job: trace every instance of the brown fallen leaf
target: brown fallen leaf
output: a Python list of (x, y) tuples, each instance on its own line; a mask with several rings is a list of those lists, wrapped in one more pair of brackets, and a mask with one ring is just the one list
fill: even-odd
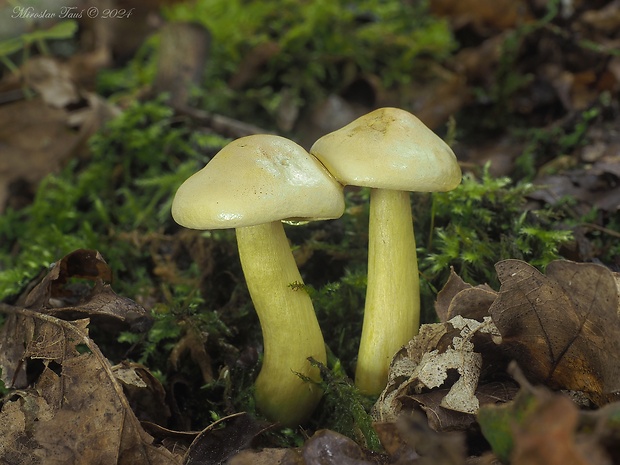
[(27, 309), (0, 304), (0, 311), (9, 315), (0, 335), (0, 345), (14, 337), (22, 348), (21, 354), (14, 348), (10, 351), (0, 351), (0, 365), (5, 380), (7, 373), (16, 373), (16, 365), (29, 364), (31, 372), (39, 367), (39, 374), (31, 382), (33, 389), (7, 399), (0, 410), (0, 463), (25, 463), (89, 465), (102, 464), (137, 465), (169, 465), (181, 463), (181, 458), (153, 443), (153, 438), (144, 431), (132, 410), (107, 360), (96, 345), (88, 336), (88, 320), (66, 321)]
[[(35, 186), (42, 179), (51, 172), (57, 171), (73, 154), (73, 147), (80, 142), (80, 136), (66, 125), (67, 111), (46, 105), (40, 97), (29, 100), (22, 100), (0, 106), (0, 145), (2, 153), (0, 160), (0, 212), (4, 211), (8, 201), (16, 209), (33, 199)], [(24, 185), (23, 191), (31, 191), (22, 194), (22, 198), (10, 199), (12, 192), (20, 184)]]
[(485, 316), (489, 316), (489, 309), (498, 294), (488, 285), (483, 285), (473, 286), (465, 282), (451, 269), (450, 276), (447, 282), (437, 296), (435, 307), (436, 312), (441, 322), (445, 322), (457, 315), (477, 320), (482, 321)]
[(514, 448), (511, 458), (511, 465), (580, 465), (609, 464), (608, 461), (593, 460), (591, 454), (585, 455), (582, 447), (577, 447), (575, 440), (575, 429), (577, 425), (578, 410), (572, 401), (566, 396), (559, 395), (548, 398), (538, 407), (538, 411), (520, 425), (514, 427)]
[(620, 29), (620, 4), (616, 1), (607, 2), (602, 8), (589, 10), (583, 12), (580, 18), (580, 20), (601, 34), (615, 34), (617, 36)]
[(76, 103), (80, 100), (80, 96), (77, 87), (73, 81), (69, 67), (60, 61), (48, 56), (37, 56), (28, 60), (24, 65), (22, 71), (26, 85), (35, 90), (43, 99), (46, 104), (55, 108), (63, 108)]
[[(107, 329), (124, 329), (128, 326), (135, 330), (146, 330), (152, 322), (148, 312), (132, 300), (118, 295), (111, 289), (112, 271), (99, 252), (95, 250), (79, 249), (70, 253), (52, 265), (48, 273), (25, 295), (17, 301), (26, 308), (69, 319), (90, 318), (92, 322), (98, 325), (105, 325)], [(87, 282), (95, 283), (92, 287)]]
[(512, 362), (508, 370), (521, 387), (514, 399), (501, 405), (487, 406), (481, 410), (478, 417), (480, 428), (498, 457), (512, 465), (610, 465), (617, 462), (610, 461), (601, 434), (601, 427), (580, 428), (582, 413), (575, 402), (567, 394), (554, 392), (543, 385), (534, 386), (526, 378), (516, 362)]
[(390, 457), (390, 463), (398, 465), (416, 464), (423, 465), (459, 465), (464, 463), (466, 454), (465, 438), (463, 433), (438, 433), (430, 428), (425, 417), (416, 411), (413, 415), (402, 415), (395, 422), (377, 423), (374, 426), (382, 443)]
[(92, 87), (99, 69), (109, 64), (109, 49), (100, 46), (96, 51), (74, 55), (69, 61), (45, 55), (34, 56), (25, 61), (18, 72), (6, 74), (0, 80), (0, 95), (9, 96), (6, 104), (0, 104), (0, 148), (2, 155), (0, 159), (0, 212), (9, 206), (17, 209), (31, 202), (38, 183), (49, 173), (56, 172), (72, 157), (83, 157), (90, 152), (86, 141), (108, 121), (121, 112), (117, 107), (94, 93), (87, 90), (84, 85)]
[(141, 422), (148, 421), (157, 424), (165, 425), (171, 416), (171, 412), (166, 402), (166, 393), (164, 388), (157, 378), (144, 366), (140, 364), (132, 362), (123, 362), (112, 367), (112, 370), (117, 380), (121, 385), (131, 407)]
[(82, 296), (73, 289), (67, 288), (66, 285), (71, 278), (80, 278), (93, 281), (99, 280), (109, 284), (112, 280), (112, 271), (100, 254), (96, 250), (79, 249), (72, 252), (50, 266), (47, 274), (37, 284), (18, 300), (19, 304), (31, 309), (44, 309), (56, 307), (70, 306), (78, 302)]
[(502, 348), (522, 366), (529, 379), (533, 382), (546, 384), (553, 388), (583, 391), (597, 404), (605, 403), (613, 393), (620, 390), (620, 321), (618, 317), (618, 291), (613, 273), (605, 267), (599, 265), (564, 261), (553, 262), (547, 267), (547, 277), (527, 263), (517, 260), (506, 260), (495, 264), (501, 285), (498, 297), (491, 307), (490, 313), (502, 336)]
[(511, 463), (518, 465), (612, 465), (599, 442), (598, 434), (585, 433), (578, 428), (579, 418), (582, 414), (576, 404), (565, 394), (551, 392), (545, 386), (532, 386), (525, 378), (518, 367), (513, 363), (509, 369), (522, 388), (534, 396), (538, 402), (535, 409), (525, 420), (513, 426), (514, 446), (511, 456)]
[(562, 199), (569, 198), (577, 200), (576, 211), (588, 212), (593, 208), (614, 213), (620, 209), (620, 188), (617, 184), (616, 172), (620, 173), (620, 158), (618, 156), (614, 163), (598, 161), (586, 169), (575, 169), (559, 174), (537, 177), (536, 184), (543, 187), (527, 196), (551, 205), (557, 205)]
[(400, 414), (403, 409), (404, 398), (439, 389), (442, 394), (438, 406), (455, 412), (473, 415), (479, 409), (479, 400), (476, 395), (483, 364), (483, 356), (477, 347), (489, 347), (493, 350), (499, 333), (488, 316), (482, 322), (457, 316), (445, 323), (422, 325), (418, 335), (396, 354), (390, 366), (387, 385), (373, 408), (373, 416), (380, 421), (394, 421)]
[(419, 454), (415, 451), (413, 447), (406, 442), (401, 436), (398, 428), (396, 422), (377, 422), (373, 424), (373, 428), (376, 432), (379, 439), (385, 451), (390, 457), (392, 463), (409, 463), (419, 458)]
[[(428, 425), (435, 431), (445, 432), (454, 431), (465, 431), (475, 426), (477, 417), (473, 414), (460, 412), (443, 407), (441, 404), (449, 389), (441, 388), (418, 394), (411, 394), (398, 398), (403, 411), (408, 412), (421, 411), (426, 414)], [(511, 400), (518, 391), (518, 386), (510, 380), (505, 380), (500, 382), (483, 382), (478, 385), (475, 395), (479, 402), (480, 406), (500, 404)]]

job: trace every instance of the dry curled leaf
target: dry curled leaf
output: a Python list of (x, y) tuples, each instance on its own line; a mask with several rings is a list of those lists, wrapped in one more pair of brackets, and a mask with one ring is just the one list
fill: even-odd
[[(97, 250), (79, 249), (72, 252), (53, 264), (45, 277), (24, 297), (20, 301), (24, 307), (68, 319), (75, 319), (88, 317), (96, 324), (105, 324), (107, 328), (113, 327), (125, 329), (128, 324), (131, 329), (144, 330), (151, 325), (151, 317), (145, 309), (132, 300), (118, 295), (111, 289), (112, 270)], [(95, 283), (88, 286), (87, 282)]]
[(578, 417), (578, 409), (569, 398), (559, 395), (548, 399), (538, 407), (537, 412), (521, 424), (514, 427), (515, 447), (511, 456), (511, 465), (584, 465), (605, 464), (610, 463), (606, 461), (592, 460), (592, 450), (588, 450), (582, 443), (580, 448), (575, 442), (575, 433)]
[[(601, 440), (601, 428), (590, 426), (587, 431), (579, 426), (582, 413), (568, 395), (553, 392), (544, 386), (534, 386), (527, 381), (520, 368), (513, 362), (508, 369), (520, 385), (520, 390), (511, 401), (501, 405), (490, 405), (482, 408), (478, 417), (480, 426), (484, 435), (492, 446), (495, 453), (502, 461), (517, 465), (612, 465), (606, 450), (605, 440)], [(592, 434), (592, 429), (599, 429), (598, 434)]]
[(21, 354), (15, 349), (1, 352), (0, 364), (3, 374), (16, 372), (15, 366), (27, 364), (30, 368), (29, 372), (40, 372), (30, 381), (33, 388), (5, 401), (0, 412), (0, 463), (60, 465), (70, 464), (77, 465), (115, 464), (124, 465), (170, 465), (180, 463), (180, 458), (161, 447), (153, 444), (153, 438), (144, 431), (129, 405), (108, 361), (87, 334), (87, 320), (67, 321), (30, 310), (3, 304), (1, 309), (10, 315), (7, 319), (11, 324), (3, 326), (0, 341), (10, 340), (16, 332), (22, 348)]
[(620, 389), (620, 321), (618, 315), (618, 291), (615, 278), (612, 272), (600, 265), (559, 261), (552, 262), (547, 268), (546, 276), (527, 263), (517, 260), (506, 260), (495, 264), (501, 284), (499, 295), (489, 311), (502, 336), (502, 348), (523, 367), (529, 379), (557, 388), (582, 391), (588, 394), (596, 403), (605, 402), (605, 398)]
[(131, 362), (123, 362), (112, 367), (113, 373), (122, 386), (129, 403), (141, 422), (148, 421), (157, 424), (166, 424), (172, 414), (166, 402), (166, 393), (164, 388), (158, 379), (144, 366), (140, 364)]
[(375, 428), (391, 458), (391, 463), (402, 465), (413, 463), (420, 465), (459, 465), (464, 463), (466, 453), (465, 438), (462, 433), (438, 433), (430, 428), (426, 419), (422, 414), (416, 413), (412, 415), (399, 417), (394, 423), (377, 423)]
[(485, 316), (489, 316), (488, 310), (497, 296), (496, 292), (491, 289), (489, 285), (483, 285), (473, 286), (465, 282), (451, 269), (450, 276), (442, 290), (438, 293), (435, 305), (436, 312), (441, 322), (445, 322), (457, 315), (482, 321)]
[(418, 335), (403, 349), (396, 354), (390, 367), (388, 383), (373, 409), (374, 417), (381, 421), (393, 421), (401, 412), (404, 398), (435, 390), (442, 389), (442, 396), (438, 407), (460, 413), (473, 414), (478, 410), (479, 402), (476, 393), (483, 363), (482, 354), (476, 350), (473, 339), (492, 340), (500, 335), (488, 316), (481, 322), (456, 315), (449, 322), (422, 326)]

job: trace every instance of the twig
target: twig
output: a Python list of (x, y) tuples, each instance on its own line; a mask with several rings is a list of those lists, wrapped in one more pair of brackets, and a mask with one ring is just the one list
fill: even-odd
[(596, 230), (617, 238), (620, 238), (620, 233), (618, 232), (605, 227), (601, 226), (591, 223), (580, 223), (579, 226), (587, 228)]
[(273, 132), (256, 126), (218, 114), (215, 114), (186, 106), (174, 106), (177, 113), (187, 116), (200, 123), (210, 127), (217, 132), (227, 136), (236, 138), (256, 134), (273, 134)]

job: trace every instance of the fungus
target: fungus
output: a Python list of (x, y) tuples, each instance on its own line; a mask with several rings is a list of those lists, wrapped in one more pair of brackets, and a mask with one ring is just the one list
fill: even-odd
[(288, 426), (303, 422), (313, 411), (321, 396), (319, 387), (301, 379), (299, 374), (318, 382), (320, 372), (306, 360), (310, 357), (326, 364), (326, 354), (323, 337), (309, 295), (297, 286), (303, 282), (293, 256), (282, 225), (282, 220), (301, 221), (338, 218), (345, 211), (342, 187), (318, 161), (297, 144), (285, 138), (271, 135), (252, 135), (235, 140), (219, 151), (204, 168), (185, 181), (178, 190), (172, 203), (172, 215), (176, 222), (185, 227), (196, 229), (235, 228), (240, 259), (249, 292), (260, 321), (263, 335), (264, 353), (261, 370), (255, 382), (255, 398), (257, 407), (268, 418)]
[(354, 382), (365, 394), (378, 394), (385, 387), (391, 357), (418, 332), (420, 315), (419, 278), (409, 191), (427, 192), (452, 190), (461, 182), (461, 171), (455, 156), (449, 146), (413, 115), (403, 110), (394, 108), (381, 108), (359, 118), (340, 129), (324, 136), (315, 142), (310, 150), (343, 185), (370, 187), (369, 248), (367, 290), (363, 325)]

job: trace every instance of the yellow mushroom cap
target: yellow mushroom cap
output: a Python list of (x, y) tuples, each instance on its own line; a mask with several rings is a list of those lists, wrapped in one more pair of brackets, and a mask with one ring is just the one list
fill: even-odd
[(376, 110), (357, 119), (340, 129), (324, 136), (315, 142), (310, 150), (342, 184), (394, 190), (426, 192), (453, 190), (461, 181), (461, 171), (454, 153), (446, 143), (412, 114), (404, 110), (389, 107)]
[(283, 137), (272, 135), (252, 135), (237, 139), (226, 146), (212, 158), (204, 168), (187, 179), (177, 190), (172, 205), (172, 216), (177, 223), (185, 227), (196, 229), (218, 229), (251, 226), (281, 220), (301, 221), (339, 218), (344, 210), (344, 200), (341, 186), (318, 160), (297, 144)]

